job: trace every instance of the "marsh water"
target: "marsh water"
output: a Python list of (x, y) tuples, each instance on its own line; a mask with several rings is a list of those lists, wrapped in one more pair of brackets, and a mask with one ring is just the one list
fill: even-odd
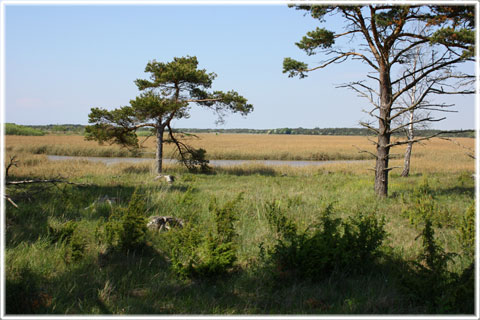
[[(286, 165), (295, 167), (312, 166), (318, 166), (335, 163), (352, 163), (362, 161), (369, 161), (367, 160), (342, 160), (320, 161), (308, 161), (286, 160), (210, 160), (209, 164), (213, 166), (228, 166), (250, 164), (259, 164), (269, 166)], [(133, 163), (152, 162), (155, 160), (151, 158), (139, 158), (117, 157), (92, 157), (70, 156), (47, 155), (48, 159), (54, 161), (81, 160), (95, 162), (101, 162), (107, 165), (111, 165), (121, 163)], [(163, 159), (163, 163), (169, 164), (178, 162), (178, 160), (172, 159)]]

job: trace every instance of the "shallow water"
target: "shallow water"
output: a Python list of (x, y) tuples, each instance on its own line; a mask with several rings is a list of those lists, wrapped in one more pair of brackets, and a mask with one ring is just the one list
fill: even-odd
[[(212, 166), (227, 166), (249, 164), (257, 164), (269, 166), (286, 165), (295, 167), (312, 166), (318, 166), (335, 163), (352, 163), (364, 161), (369, 161), (367, 160), (342, 160), (320, 161), (307, 161), (285, 160), (210, 160), (209, 164)], [(70, 156), (47, 155), (48, 159), (53, 161), (84, 160), (94, 162), (101, 162), (107, 165), (122, 163), (134, 163), (151, 162), (153, 163), (154, 159), (148, 158), (139, 158), (117, 157), (92, 157)], [(179, 162), (176, 159), (163, 159), (163, 163), (168, 164)]]

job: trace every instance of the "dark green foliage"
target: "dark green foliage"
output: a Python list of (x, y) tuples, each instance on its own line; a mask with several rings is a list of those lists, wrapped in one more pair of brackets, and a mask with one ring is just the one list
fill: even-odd
[(5, 135), (12, 135), (33, 136), (42, 136), (46, 134), (43, 131), (29, 127), (15, 124), (13, 123), (5, 123)]
[(127, 208), (119, 208), (110, 216), (109, 220), (105, 225), (104, 234), (97, 232), (97, 236), (100, 240), (104, 240), (109, 247), (118, 248), (124, 251), (132, 251), (141, 249), (145, 246), (147, 228), (146, 209), (142, 194), (135, 192), (132, 196)]
[(283, 73), (288, 73), (288, 76), (291, 77), (299, 76), (301, 78), (307, 77), (305, 72), (308, 68), (308, 64), (295, 60), (291, 58), (285, 58), (283, 62)]
[(66, 248), (66, 261), (69, 262), (75, 262), (80, 260), (84, 257), (84, 253), (86, 248), (86, 241), (83, 235), (79, 232), (78, 227), (73, 234)]
[(173, 232), (169, 238), (170, 253), (172, 264), (172, 270), (179, 276), (183, 278), (202, 277), (215, 277), (223, 275), (232, 269), (233, 265), (237, 259), (236, 253), (237, 249), (237, 245), (235, 242), (237, 235), (234, 225), (238, 219), (237, 204), (242, 200), (241, 193), (238, 197), (231, 201), (226, 202), (222, 207), (218, 205), (216, 199), (212, 200), (209, 207), (209, 211), (214, 215), (214, 230), (203, 230), (197, 225), (190, 223), (184, 228)]
[(47, 228), (47, 234), (49, 238), (52, 243), (57, 243), (65, 245), (65, 261), (67, 262), (78, 261), (83, 257), (86, 245), (84, 237), (78, 229), (78, 224), (74, 221), (69, 221), (62, 224), (56, 224), (50, 223)]
[(5, 285), (6, 295), (5, 300), (6, 314), (33, 314), (46, 312), (43, 309), (42, 296), (40, 292), (40, 278), (29, 268), (24, 266), (14, 274), (8, 274), (6, 278), (6, 287)]
[(321, 48), (327, 48), (331, 47), (334, 43), (334, 33), (323, 28), (317, 28), (313, 31), (307, 32), (307, 35), (303, 37), (301, 41), (295, 44), (300, 48), (305, 51), (308, 55), (312, 55), (316, 53), (314, 49)]
[(54, 224), (52, 223), (48, 224), (47, 229), (47, 233), (49, 238), (52, 243), (69, 242), (71, 239), (77, 227), (77, 225), (75, 221), (68, 221), (68, 222), (61, 224)]
[(475, 202), (473, 202), (468, 208), (465, 213), (460, 224), (459, 229), (458, 238), (461, 245), (464, 253), (471, 259), (473, 259), (475, 254), (475, 220)]
[(276, 270), (277, 275), (281, 277), (288, 277), (295, 276), (317, 280), (323, 279), (331, 275), (335, 271), (362, 271), (377, 256), (379, 248), (386, 236), (383, 219), (379, 220), (373, 215), (365, 215), (361, 213), (344, 221), (332, 218), (332, 206), (328, 205), (322, 213), (320, 219), (320, 223), (300, 233), (295, 223), (285, 215), (278, 203), (274, 202), (266, 205), (267, 218), (270, 225), (277, 235), (277, 242), (272, 249), (267, 250), (266, 255)]
[(462, 272), (460, 276), (448, 270), (448, 263), (456, 255), (453, 253), (447, 253), (443, 248), (435, 239), (435, 232), (431, 221), (427, 218), (424, 222), (424, 227), (421, 234), (423, 250), (415, 261), (410, 261), (409, 266), (410, 270), (408, 272), (402, 271), (401, 281), (408, 294), (413, 298), (426, 304), (429, 313), (456, 313), (460, 312), (469, 313), (473, 313), (474, 303), (474, 280), (473, 263)]

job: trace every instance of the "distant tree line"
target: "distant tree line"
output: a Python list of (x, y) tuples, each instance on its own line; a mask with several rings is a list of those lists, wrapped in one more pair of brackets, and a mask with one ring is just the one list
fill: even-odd
[[(228, 129), (204, 129), (190, 128), (178, 129), (178, 131), (192, 133), (232, 133), (255, 134), (276, 134), (299, 135), (321, 135), (344, 136), (373, 136), (374, 134), (366, 128), (319, 128), (317, 127), (312, 129), (299, 127), (300, 128), (288, 128), (266, 129), (244, 129), (240, 128)], [(473, 129), (465, 130), (448, 130), (424, 129), (416, 131), (418, 136), (427, 136), (444, 132), (439, 136), (450, 137), (468, 137), (475, 138), (475, 132)], [(393, 135), (396, 136), (403, 136), (404, 132), (399, 132)]]
[[(299, 127), (299, 128), (256, 129), (236, 128), (230, 129), (208, 128), (210, 129), (188, 128), (172, 129), (177, 132), (196, 133), (206, 133), (231, 134), (235, 133), (248, 134), (277, 134), (300, 135), (320, 135), (343, 136), (373, 136), (372, 132), (365, 128), (315, 128), (311, 129)], [(85, 130), (85, 126), (72, 124), (52, 125), (39, 125), (23, 126), (10, 123), (5, 124), (5, 135), (33, 135), (56, 134), (62, 134), (83, 135)], [(471, 129), (469, 130), (451, 130), (445, 131), (439, 136), (448, 137), (464, 137), (475, 138), (475, 131)], [(441, 132), (443, 130), (427, 129), (417, 130), (417, 136), (431, 136)], [(147, 136), (152, 131), (148, 128), (142, 128), (137, 131), (138, 136)], [(395, 134), (397, 137), (405, 134), (401, 132)]]

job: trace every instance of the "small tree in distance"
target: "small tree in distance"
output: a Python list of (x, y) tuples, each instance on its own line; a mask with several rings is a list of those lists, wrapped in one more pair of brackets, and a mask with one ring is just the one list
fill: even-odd
[(187, 57), (174, 58), (172, 62), (164, 63), (153, 60), (146, 65), (145, 72), (150, 73), (150, 80), (138, 79), (134, 82), (142, 93), (130, 102), (130, 106), (126, 106), (110, 111), (99, 108), (92, 108), (89, 117), (89, 121), (92, 125), (86, 127), (86, 140), (95, 140), (101, 143), (106, 142), (115, 143), (128, 147), (138, 148), (139, 146), (136, 130), (146, 127), (151, 127), (155, 132), (157, 141), (156, 156), (156, 167), (158, 175), (162, 173), (162, 167), (164, 134), (167, 129), (172, 140), (176, 145), (182, 157), (185, 150), (189, 152), (195, 152), (194, 148), (187, 148), (175, 138), (171, 125), (173, 119), (189, 118), (189, 111), (193, 104), (213, 109), (219, 116), (221, 122), (226, 112), (240, 113), (245, 116), (253, 110), (253, 106), (247, 103), (246, 99), (234, 91), (225, 92), (219, 91), (209, 92), (213, 81), (216, 77), (216, 73), (209, 73), (204, 69), (198, 69), (198, 62), (196, 57), (185, 56)]

